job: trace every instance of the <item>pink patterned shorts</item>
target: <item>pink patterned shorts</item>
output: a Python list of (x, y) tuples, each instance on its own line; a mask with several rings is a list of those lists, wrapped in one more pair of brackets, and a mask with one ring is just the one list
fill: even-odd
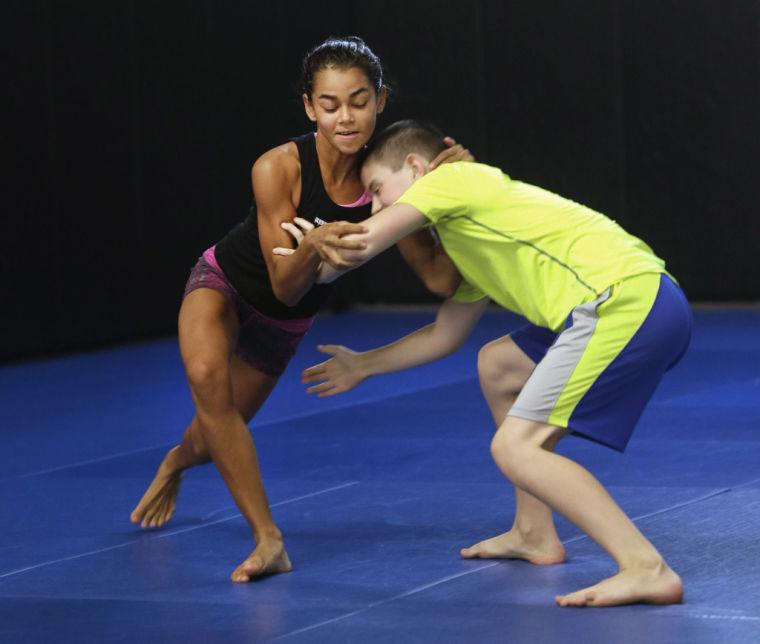
[(287, 320), (274, 319), (264, 315), (252, 307), (239, 295), (217, 263), (213, 246), (204, 252), (190, 273), (184, 292), (185, 296), (196, 289), (205, 288), (216, 290), (224, 295), (237, 312), (239, 323), (239, 332), (235, 354), (256, 369), (270, 376), (278, 376), (284, 371), (295, 352), (302, 338), (312, 325), (314, 318)]

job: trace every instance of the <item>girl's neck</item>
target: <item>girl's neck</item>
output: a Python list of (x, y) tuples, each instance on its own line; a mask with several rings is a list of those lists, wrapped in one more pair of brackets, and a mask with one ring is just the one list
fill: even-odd
[(336, 186), (340, 186), (349, 181), (354, 181), (358, 180), (358, 169), (356, 166), (357, 154), (347, 155), (343, 154), (328, 143), (325, 137), (318, 134), (316, 136), (316, 146), (320, 169), (324, 182)]

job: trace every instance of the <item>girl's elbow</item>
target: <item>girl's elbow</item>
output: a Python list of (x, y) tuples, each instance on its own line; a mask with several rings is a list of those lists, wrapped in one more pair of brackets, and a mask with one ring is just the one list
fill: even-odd
[(280, 285), (273, 283), (272, 288), (275, 297), (279, 302), (288, 307), (293, 307), (299, 302), (301, 298), (299, 293)]

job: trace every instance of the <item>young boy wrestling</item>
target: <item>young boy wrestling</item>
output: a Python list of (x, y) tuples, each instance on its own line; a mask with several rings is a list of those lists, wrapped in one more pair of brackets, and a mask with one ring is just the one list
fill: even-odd
[(346, 252), (335, 266), (322, 265), (318, 281), (332, 281), (342, 272), (363, 263), (420, 227), (433, 225), (444, 249), (463, 276), (456, 294), (442, 305), (433, 323), (385, 347), (358, 354), (340, 346), (320, 347), (333, 358), (303, 372), (310, 392), (326, 397), (351, 389), (368, 376), (409, 368), (443, 357), (461, 346), (490, 300), (527, 318), (530, 324), (481, 348), (477, 359), (481, 387), (498, 428), (490, 447), (497, 466), (515, 486), (516, 510), (511, 530), (460, 551), (464, 558), (522, 558), (539, 565), (563, 562), (564, 551), (553, 524), (552, 509), (562, 514), (611, 554), (620, 569), (615, 575), (592, 586), (555, 598), (560, 606), (610, 606), (642, 602), (661, 604), (682, 602), (683, 582), (594, 477), (580, 465), (552, 451), (559, 440), (571, 433), (623, 451), (640, 416), (663, 374), (678, 362), (689, 344), (692, 315), (683, 293), (648, 246), (603, 215), (547, 191), (512, 179), (496, 168), (469, 162), (446, 164), (428, 173), (426, 164), (440, 151), (442, 136), (433, 126), (405, 120), (387, 128), (367, 148), (361, 178), (373, 197), (375, 214), (365, 222), (364, 249)]

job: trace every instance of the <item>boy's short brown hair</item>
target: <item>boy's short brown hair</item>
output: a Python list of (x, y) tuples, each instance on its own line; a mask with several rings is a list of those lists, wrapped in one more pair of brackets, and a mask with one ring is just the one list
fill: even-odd
[(443, 140), (444, 136), (440, 130), (432, 124), (411, 119), (396, 122), (387, 127), (372, 139), (365, 149), (361, 161), (363, 165), (369, 161), (378, 162), (391, 168), (394, 172), (402, 168), (405, 157), (411, 153), (418, 153), (429, 161), (433, 160), (446, 146)]

